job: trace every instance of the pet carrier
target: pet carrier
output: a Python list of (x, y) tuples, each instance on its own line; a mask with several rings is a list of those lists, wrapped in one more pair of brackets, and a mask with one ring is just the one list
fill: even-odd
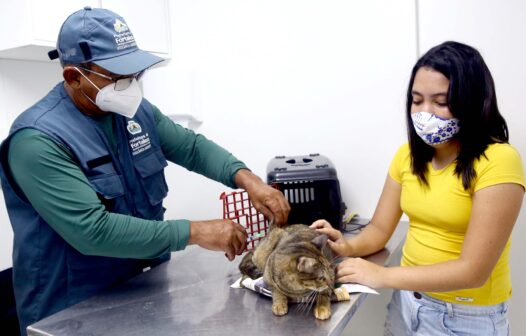
[(300, 223), (309, 224), (319, 219), (325, 219), (335, 228), (342, 230), (342, 217), (346, 209), (345, 205), (342, 201), (336, 170), (329, 159), (319, 154), (312, 154), (304, 156), (277, 156), (268, 163), (267, 170), (267, 183), (283, 192), (291, 207), (288, 223), (293, 224)]

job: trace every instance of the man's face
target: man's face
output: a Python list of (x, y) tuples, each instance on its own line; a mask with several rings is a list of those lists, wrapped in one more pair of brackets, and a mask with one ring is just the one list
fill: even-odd
[(144, 70), (134, 74), (128, 75), (116, 75), (97, 65), (93, 64), (87, 65), (68, 66), (64, 68), (64, 77), (67, 83), (66, 88), (70, 96), (73, 100), (76, 106), (83, 112), (89, 115), (102, 115), (108, 113), (101, 110), (96, 103), (99, 92), (106, 88), (111, 91), (119, 91), (124, 98), (128, 94), (123, 91), (128, 90), (135, 82), (135, 85), (129, 95), (137, 94), (136, 89), (136, 82), (140, 80), (145, 71)]
[[(101, 111), (95, 103), (97, 94), (99, 90), (108, 85), (114, 85), (114, 81), (124, 76), (115, 75), (100, 67), (94, 64), (90, 64), (88, 71), (82, 69), (82, 67), (76, 66), (69, 66), (64, 69), (64, 78), (71, 78), (71, 76), (75, 78), (75, 82), (71, 83), (66, 80), (70, 86), (71, 90), (67, 90), (74, 102), (80, 110), (89, 115), (104, 115), (110, 112)], [(66, 76), (66, 71), (71, 75), (70, 76)], [(102, 76), (110, 77), (109, 79)], [(97, 75), (99, 74), (104, 76)]]

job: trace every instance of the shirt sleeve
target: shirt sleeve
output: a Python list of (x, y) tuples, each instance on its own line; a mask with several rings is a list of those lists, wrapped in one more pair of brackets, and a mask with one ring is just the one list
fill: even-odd
[(483, 155), (479, 159), (476, 163), (477, 178), (475, 186), (475, 191), (490, 186), (503, 183), (515, 183), (525, 187), (525, 181), (524, 170), (520, 155), (516, 149), (510, 145), (505, 143), (500, 144), (499, 143), (490, 145)]
[(186, 220), (173, 220), (159, 221), (147, 220), (125, 215), (108, 212), (98, 198), (81, 169), (74, 160), (71, 152), (38, 130), (26, 129), (15, 134), (10, 143), (8, 158), (8, 163), (14, 179), (29, 201), (42, 218), (64, 239), (81, 253), (101, 256), (146, 259), (157, 257), (167, 252), (184, 249), (189, 239), (190, 223)]
[(159, 108), (153, 106), (157, 129), (160, 139), (162, 149), (165, 156), (169, 161), (184, 167), (189, 170), (200, 174), (234, 189), (237, 187), (234, 181), (234, 176), (239, 169), (248, 169), (244, 163), (239, 160), (226, 150), (201, 134), (196, 134), (191, 130), (187, 129), (176, 123), (160, 112)]

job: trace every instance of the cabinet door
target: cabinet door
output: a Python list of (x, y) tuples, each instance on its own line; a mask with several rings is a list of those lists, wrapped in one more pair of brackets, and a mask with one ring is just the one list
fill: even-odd
[(120, 14), (126, 21), (134, 35), (139, 48), (155, 53), (164, 58), (168, 57), (170, 52), (170, 35), (169, 12), (169, 5), (167, 0), (101, 0), (102, 7)]
[(125, 18), (131, 29), (141, 49), (153, 52), (164, 58), (169, 57), (170, 49), (170, 32), (168, 4), (167, 0), (34, 0), (13, 1), (8, 5), (0, 2), (0, 31), (4, 32), (0, 37), (0, 58), (6, 58), (44, 61), (49, 60), (46, 53), (55, 47), (57, 38), (61, 25), (70, 14), (87, 6), (94, 8), (102, 6), (119, 14)]
[(86, 6), (98, 7), (100, 1), (96, 0), (22, 0), (10, 2), (4, 1), (0, 4), (0, 32), (0, 58), (8, 58), (15, 59), (44, 61), (49, 60), (47, 52), (55, 47), (58, 34), (63, 21), (72, 13)]
[(62, 24), (68, 16), (86, 6), (99, 7), (99, 1), (95, 0), (90, 1), (82, 0), (48, 0), (44, 1), (40, 0), (30, 0), (30, 14), (32, 26), (32, 38), (35, 42), (39, 41), (43, 44), (49, 44), (53, 46), (56, 44), (57, 37)]

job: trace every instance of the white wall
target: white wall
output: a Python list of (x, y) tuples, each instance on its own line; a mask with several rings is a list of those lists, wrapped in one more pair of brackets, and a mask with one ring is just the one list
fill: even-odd
[[(186, 91), (166, 89), (154, 92), (145, 84), (145, 93), (166, 113), (181, 113), (180, 108), (186, 106), (205, 121), (198, 130), (224, 146), (244, 161), (265, 180), (267, 162), (276, 155), (300, 155), (318, 152), (330, 158), (338, 169), (343, 197), (349, 208), (365, 216), (373, 212), (392, 154), (404, 139), (403, 102), (409, 71), (416, 58), (414, 5), (412, 1), (395, 2), (380, 0), (364, 2), (334, 1), (221, 1), (172, 1), (171, 8), (173, 60), (164, 68), (152, 71), (150, 75), (165, 83), (171, 78), (177, 88), (186, 87)], [(216, 217), (222, 215), (218, 195), (226, 189), (194, 176), (179, 178), (179, 170), (174, 168), (172, 188), (174, 202), (169, 205), (168, 214), (172, 216), (186, 215), (191, 218)]]
[[(393, 152), (405, 140), (404, 97), (410, 70), (416, 59), (418, 45), (421, 52), (446, 39), (454, 39), (473, 44), (482, 52), (495, 78), (501, 111), (508, 121), (512, 142), (526, 158), (525, 119), (520, 98), (525, 90), (526, 52), (520, 33), (525, 31), (526, 4), (521, 1), (430, 0), (417, 1), (419, 18), (418, 41), (415, 1), (399, 1), (379, 0), (356, 2), (340, 0), (270, 0), (265, 2), (252, 0), (224, 1), (205, 0), (170, 1), (172, 46), (172, 59), (163, 66), (153, 70), (145, 78), (144, 89), (146, 96), (167, 114), (192, 113), (204, 121), (197, 130), (230, 150), (264, 178), (268, 161), (275, 155), (298, 155), (318, 152), (330, 158), (337, 168), (344, 200), (352, 211), (368, 217), (373, 213)], [(61, 76), (57, 63), (24, 62), (0, 59), (0, 137), (4, 137), (13, 118), (47, 92)], [(221, 216), (220, 194), (226, 187), (171, 165), (168, 170), (168, 181), (171, 191), (165, 203), (168, 218), (210, 219)], [(512, 248), (512, 274), (514, 285), (511, 315), (514, 334), (526, 334), (526, 322), (518, 316), (526, 297), (526, 276), (522, 270), (526, 216), (524, 210), (514, 232), (515, 242)], [(0, 208), (0, 270), (11, 265), (11, 231), (2, 202)], [(361, 315), (360, 325), (379, 326), (384, 303), (376, 303), (371, 316)], [(346, 333), (351, 332), (353, 320)]]

